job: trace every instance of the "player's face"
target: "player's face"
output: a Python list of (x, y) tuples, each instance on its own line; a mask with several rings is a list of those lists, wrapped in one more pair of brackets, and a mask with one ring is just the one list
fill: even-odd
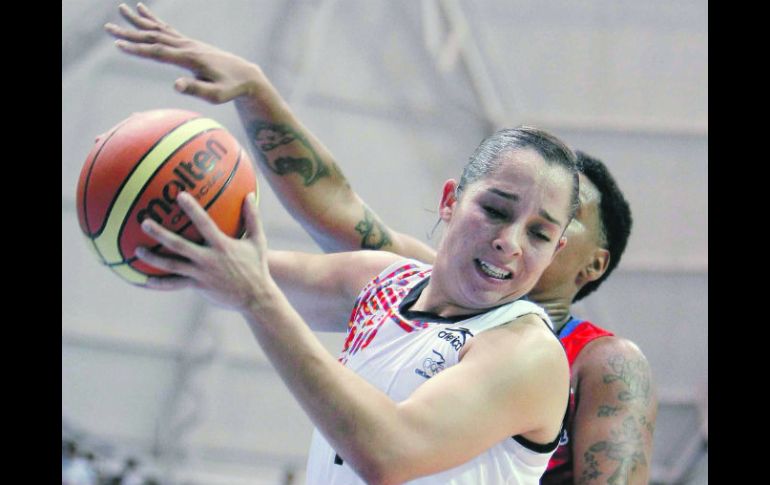
[(561, 237), (568, 220), (572, 177), (564, 167), (547, 164), (537, 152), (528, 149), (507, 152), (501, 155), (504, 159), (496, 171), (466, 187), (458, 200), (453, 197), (454, 181), (446, 182), (441, 207), (441, 217), (448, 225), (438, 250), (431, 283), (454, 305), (463, 309), (480, 310), (499, 305), (523, 296), (532, 288), (564, 242)]
[(559, 251), (552, 263), (548, 267), (529, 295), (536, 300), (562, 296), (571, 298), (577, 290), (576, 283), (580, 271), (592, 262), (595, 252), (600, 246), (600, 218), (599, 207), (601, 195), (596, 186), (587, 179), (584, 175), (580, 173), (580, 206), (574, 218), (567, 228), (564, 234), (568, 241), (563, 250)]

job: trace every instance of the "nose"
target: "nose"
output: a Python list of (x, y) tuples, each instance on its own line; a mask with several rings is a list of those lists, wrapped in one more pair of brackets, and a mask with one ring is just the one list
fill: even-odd
[(515, 226), (508, 226), (499, 232), (493, 242), (493, 247), (507, 258), (521, 256), (522, 252), (520, 239), (522, 235), (522, 228)]

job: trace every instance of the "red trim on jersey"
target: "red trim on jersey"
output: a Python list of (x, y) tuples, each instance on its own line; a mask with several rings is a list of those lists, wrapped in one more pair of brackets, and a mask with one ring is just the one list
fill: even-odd
[(596, 338), (607, 336), (613, 336), (613, 333), (597, 326), (588, 321), (581, 321), (572, 332), (561, 340), (567, 354), (570, 367), (571, 368), (575, 360), (584, 347)]

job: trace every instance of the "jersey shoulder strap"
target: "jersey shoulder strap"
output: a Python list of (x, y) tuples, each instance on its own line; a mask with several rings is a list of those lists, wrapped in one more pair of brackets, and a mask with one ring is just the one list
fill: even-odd
[(570, 366), (572, 366), (574, 361), (585, 346), (592, 341), (598, 338), (608, 336), (612, 336), (615, 334), (586, 320), (580, 320), (572, 318), (562, 329), (559, 333), (559, 338), (563, 345), (567, 354)]

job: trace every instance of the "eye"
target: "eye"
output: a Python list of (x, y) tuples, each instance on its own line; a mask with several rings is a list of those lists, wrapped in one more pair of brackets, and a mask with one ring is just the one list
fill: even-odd
[(504, 219), (508, 216), (503, 212), (498, 210), (490, 206), (483, 206), (483, 209), (491, 218), (496, 219)]
[(547, 235), (544, 233), (537, 230), (530, 230), (530, 234), (531, 234), (538, 239), (539, 239), (545, 242), (550, 242), (551, 238)]

